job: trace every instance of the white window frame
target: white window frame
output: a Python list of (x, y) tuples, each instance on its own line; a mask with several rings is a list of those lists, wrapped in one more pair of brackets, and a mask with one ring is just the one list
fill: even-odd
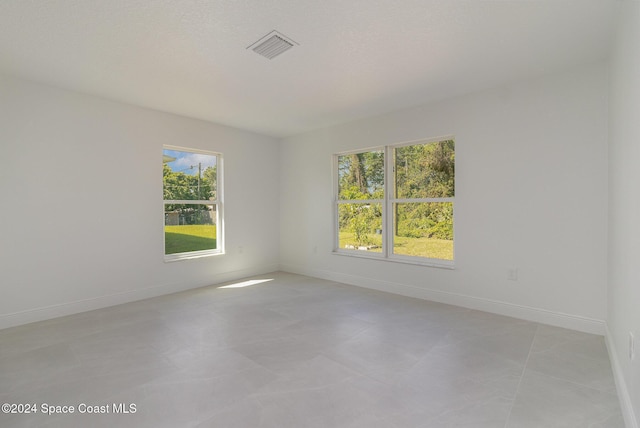
[[(336, 153), (333, 157), (333, 180), (334, 254), (362, 258), (372, 259), (453, 269), (455, 265), (455, 211), (455, 197), (437, 198), (396, 198), (394, 194), (394, 149), (405, 146), (422, 145), (439, 142), (445, 140), (455, 140), (453, 135), (417, 140), (380, 146), (370, 147)], [(393, 221), (393, 203), (430, 203), (432, 202), (448, 202), (454, 205), (453, 238), (453, 260), (450, 260), (394, 254), (393, 249), (394, 234)], [(339, 164), (338, 160), (340, 156), (362, 153), (373, 151), (384, 151), (384, 198), (380, 200), (376, 199), (368, 200), (339, 200)], [(339, 241), (339, 204), (355, 204), (378, 203), (382, 204), (382, 252), (360, 251), (340, 248)]]
[[(171, 262), (213, 256), (225, 254), (224, 237), (224, 201), (223, 164), (223, 155), (219, 152), (169, 145), (163, 145), (163, 151), (168, 150), (207, 155), (210, 156), (216, 156), (216, 199), (208, 200), (164, 200), (164, 193), (163, 196), (162, 208), (163, 228), (163, 250), (165, 262)], [(215, 205), (216, 217), (216, 248), (209, 250), (203, 250), (170, 254), (166, 254), (165, 239), (165, 206), (169, 204), (210, 205)]]

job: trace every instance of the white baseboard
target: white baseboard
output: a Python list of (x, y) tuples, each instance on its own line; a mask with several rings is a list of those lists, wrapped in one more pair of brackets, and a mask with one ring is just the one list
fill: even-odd
[(168, 284), (140, 289), (66, 303), (37, 308), (18, 312), (0, 315), (0, 330), (7, 328), (21, 325), (89, 311), (159, 296), (226, 282), (279, 270), (279, 265), (273, 264), (254, 268), (238, 270), (215, 274), (209, 282), (196, 284), (180, 283)]
[(310, 269), (288, 264), (283, 264), (279, 267), (284, 271), (343, 283), (390, 293), (453, 305), (497, 314), (593, 334), (605, 335), (605, 322), (600, 320), (520, 305), (488, 299), (424, 288), (359, 276), (317, 269)]
[(615, 345), (610, 331), (607, 325), (606, 327), (605, 341), (609, 355), (617, 391), (626, 428), (640, 428), (635, 414), (631, 399), (618, 357)]

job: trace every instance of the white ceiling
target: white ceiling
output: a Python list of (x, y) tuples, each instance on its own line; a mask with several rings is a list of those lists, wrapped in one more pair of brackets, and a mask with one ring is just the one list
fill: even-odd
[[(282, 137), (395, 110), (605, 59), (608, 55), (616, 0), (235, 0), (1, 0), (0, 5), (0, 72), (120, 101)], [(270, 61), (245, 48), (274, 29), (300, 44)]]

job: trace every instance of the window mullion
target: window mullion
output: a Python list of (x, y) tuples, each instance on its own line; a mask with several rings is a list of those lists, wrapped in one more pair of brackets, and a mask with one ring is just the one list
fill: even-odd
[(340, 200), (336, 201), (338, 205), (339, 204), (367, 204), (378, 203), (382, 204), (384, 201), (384, 199), (358, 199), (354, 200)]
[(383, 237), (383, 252), (385, 257), (387, 258), (392, 254), (393, 242), (393, 236), (392, 232), (393, 226), (392, 207), (391, 198), (395, 196), (393, 191), (394, 175), (393, 153), (393, 149), (387, 146), (385, 149), (385, 164), (384, 173), (385, 193), (384, 191), (385, 201), (383, 211), (383, 228), (384, 232)]
[(394, 199), (396, 198), (391, 199), (391, 203), (418, 203), (441, 202), (454, 202), (454, 198), (450, 197), (444, 197), (442, 198), (402, 198)]

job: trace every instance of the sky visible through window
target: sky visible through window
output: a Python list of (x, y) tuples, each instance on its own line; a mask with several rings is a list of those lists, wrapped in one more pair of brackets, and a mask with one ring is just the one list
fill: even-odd
[(198, 175), (199, 163), (201, 167), (201, 171), (205, 171), (209, 167), (214, 167), (216, 164), (216, 156), (211, 155), (164, 149), (162, 154), (176, 160), (165, 163), (170, 167), (173, 172), (181, 172), (187, 175)]

